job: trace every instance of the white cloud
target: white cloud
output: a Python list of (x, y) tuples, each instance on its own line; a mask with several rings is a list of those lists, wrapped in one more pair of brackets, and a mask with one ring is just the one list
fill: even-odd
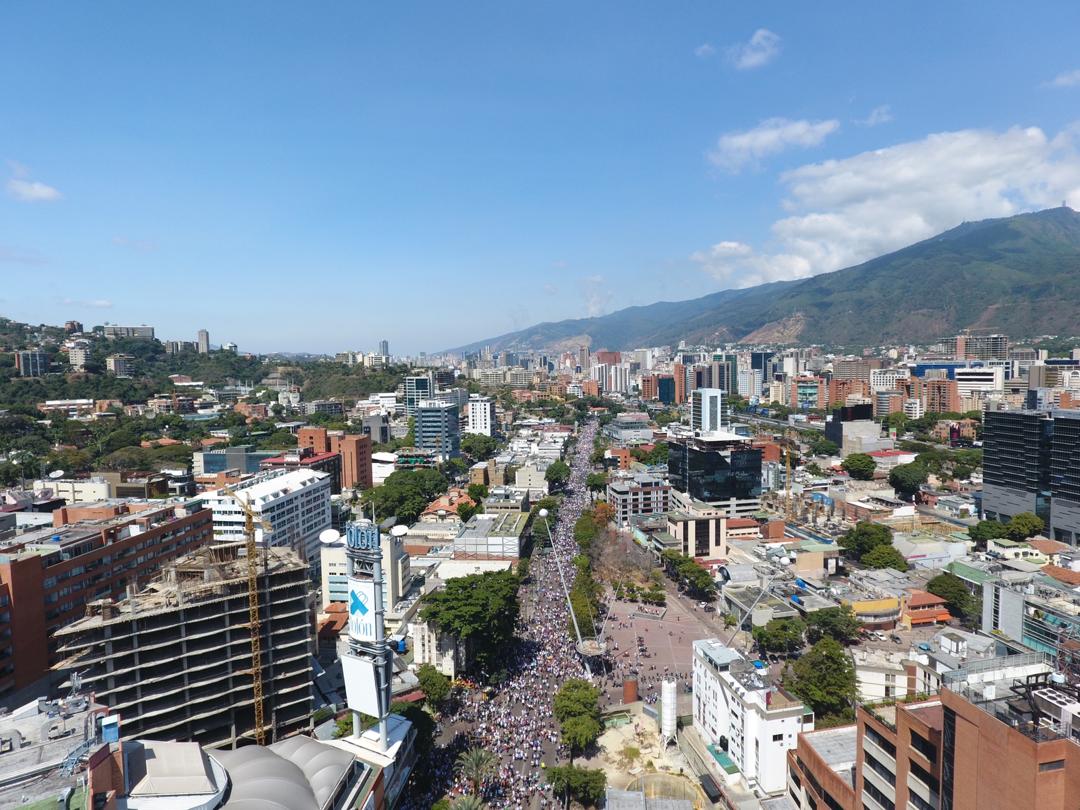
[(781, 37), (768, 29), (762, 28), (755, 31), (749, 41), (731, 46), (727, 49), (727, 55), (729, 60), (737, 70), (749, 70), (765, 66), (774, 60), (779, 54), (781, 50)]
[(604, 314), (613, 299), (613, 293), (608, 289), (604, 275), (593, 275), (581, 279), (579, 283), (588, 318)]
[(694, 55), (700, 59), (706, 59), (715, 55), (715, 49), (710, 43), (704, 43), (693, 50)]
[(758, 126), (749, 130), (726, 133), (719, 138), (715, 147), (708, 156), (711, 163), (728, 171), (736, 172), (748, 165), (754, 164), (762, 158), (785, 150), (790, 147), (808, 148), (819, 145), (831, 134), (838, 130), (840, 125), (836, 120), (817, 121), (799, 120), (794, 121), (783, 118), (772, 118), (761, 122)]
[(60, 300), (60, 305), (69, 306), (98, 309), (108, 309), (113, 307), (113, 303), (107, 299), (97, 299), (83, 300), (68, 298), (64, 298)]
[(857, 120), (854, 122), (860, 126), (873, 127), (890, 122), (894, 119), (890, 105), (880, 105), (873, 109), (866, 118)]
[(1048, 83), (1053, 87), (1069, 87), (1080, 86), (1080, 69), (1066, 71), (1059, 74), (1052, 80)]
[(53, 201), (61, 199), (62, 195), (57, 189), (41, 182), (16, 178), (10, 178), (6, 185), (9, 195), (17, 200), (25, 202), (34, 202)]
[(1039, 129), (1015, 127), (1003, 132), (968, 130), (943, 133), (842, 159), (806, 165), (781, 175), (787, 196), (782, 205), (790, 215), (772, 224), (770, 249), (748, 251), (723, 246), (742, 243), (723, 242), (691, 256), (704, 270), (731, 286), (748, 286), (769, 281), (806, 277), (849, 266), (927, 238), (966, 221), (1005, 216), (1060, 204), (1062, 200), (1080, 201), (1080, 127), (1073, 127), (1052, 138)]

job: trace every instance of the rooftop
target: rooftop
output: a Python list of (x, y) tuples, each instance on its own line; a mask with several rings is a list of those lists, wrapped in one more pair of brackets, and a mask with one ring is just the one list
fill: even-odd
[(802, 737), (832, 770), (839, 774), (849, 786), (853, 786), (853, 773), (857, 755), (857, 746), (858, 726), (853, 724), (851, 725), (803, 733)]

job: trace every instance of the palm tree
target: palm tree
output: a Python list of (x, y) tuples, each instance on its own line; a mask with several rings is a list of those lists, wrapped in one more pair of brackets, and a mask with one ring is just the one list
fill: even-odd
[(479, 794), (481, 783), (495, 772), (497, 759), (493, 753), (482, 748), (471, 748), (460, 754), (455, 763), (455, 768), (458, 773), (470, 782), (474, 796)]
[(451, 805), (451, 810), (488, 810), (488, 805), (477, 796), (470, 795), (458, 798)]

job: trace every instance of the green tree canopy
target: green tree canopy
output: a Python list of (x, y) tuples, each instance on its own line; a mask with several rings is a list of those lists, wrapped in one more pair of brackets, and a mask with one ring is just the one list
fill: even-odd
[(704, 601), (711, 601), (716, 598), (717, 586), (711, 574), (701, 566), (692, 558), (669, 549), (662, 553), (661, 560), (668, 575), (693, 596)]
[(606, 488), (607, 482), (607, 475), (602, 472), (589, 473), (586, 480), (586, 485), (590, 491), (597, 492), (602, 492)]
[(1010, 539), (1020, 542), (1037, 535), (1041, 534), (1045, 527), (1044, 521), (1034, 513), (1024, 512), (1014, 516), (1007, 525), (1007, 532)]
[(444, 588), (425, 595), (420, 615), (425, 622), (430, 622), (465, 645), (467, 657), (471, 659), (475, 670), (493, 677), (504, 669), (505, 650), (510, 646), (519, 610), (517, 594), (519, 580), (513, 572), (499, 571), (474, 574), (449, 580)]
[(565, 681), (555, 694), (553, 701), (553, 713), (557, 720), (562, 721), (573, 716), (586, 716), (599, 718), (599, 690), (583, 679), (574, 678)]
[(462, 453), (474, 461), (485, 461), (494, 456), (498, 450), (499, 444), (495, 438), (486, 435), (473, 433), (467, 433), (461, 437), (460, 446)]
[(880, 545), (892, 545), (892, 530), (885, 525), (866, 521), (859, 521), (854, 527), (846, 532), (839, 540), (839, 545), (859, 558)]
[(929, 474), (926, 467), (917, 463), (896, 465), (889, 473), (889, 483), (900, 494), (909, 498), (915, 495), (922, 485), (926, 483)]
[(437, 709), (449, 695), (451, 690), (450, 678), (438, 671), (432, 664), (423, 664), (418, 668), (417, 673), (420, 689), (424, 692), (428, 705)]
[(596, 741), (602, 732), (602, 726), (597, 719), (587, 716), (572, 716), (560, 722), (560, 736), (562, 741), (571, 750), (571, 763), (575, 752), (583, 752)]
[(562, 486), (569, 480), (571, 472), (569, 467), (563, 460), (556, 460), (548, 466), (545, 475), (545, 480), (550, 484), (556, 487)]
[(853, 711), (852, 707), (856, 697), (856, 676), (853, 661), (838, 641), (826, 635), (794, 663), (787, 684), (791, 691), (802, 699), (815, 713), (819, 720), (826, 718), (851, 718)]
[(457, 773), (470, 783), (473, 795), (478, 795), (484, 781), (494, 775), (498, 766), (498, 759), (496, 755), (484, 748), (471, 748), (461, 753), (455, 763), (455, 769)]
[(437, 495), (447, 488), (447, 478), (436, 469), (397, 470), (388, 477), (382, 485), (365, 491), (363, 498), (365, 507), (374, 506), (377, 520), (381, 521), (395, 515), (399, 522), (408, 524), (415, 522), (428, 503)]
[(860, 624), (850, 606), (841, 606), (816, 611), (810, 614), (807, 619), (808, 627), (808, 638), (811, 643), (816, 643), (822, 636), (829, 636), (843, 644), (853, 643), (859, 636)]
[(822, 456), (833, 456), (837, 454), (840, 449), (836, 443), (829, 439), (825, 438), (823, 434), (815, 431), (815, 435), (810, 438), (809, 443), (809, 448), (811, 455)]
[(985, 549), (988, 540), (1001, 539), (1008, 536), (1008, 527), (1004, 524), (995, 520), (981, 520), (976, 525), (968, 527), (968, 533), (970, 537), (980, 549)]
[(870, 568), (879, 569), (890, 568), (902, 572), (908, 570), (908, 564), (902, 554), (892, 545), (879, 545), (861, 557), (860, 562)]
[(606, 786), (606, 776), (604, 771), (599, 769), (588, 769), (570, 766), (557, 766), (547, 769), (546, 774), (547, 779), (555, 793), (566, 795), (587, 806), (598, 806), (605, 796)]
[(482, 484), (474, 483), (468, 486), (468, 495), (473, 501), (479, 504), (489, 493), (488, 487)]
[(788, 654), (796, 652), (802, 648), (806, 626), (803, 621), (797, 618), (774, 618), (765, 625), (753, 629), (752, 634), (755, 641), (766, 652)]
[(929, 580), (926, 587), (927, 591), (945, 599), (948, 608), (951, 613), (959, 618), (966, 618), (970, 617), (976, 605), (976, 601), (962, 580), (952, 573), (946, 572), (936, 576)]
[(876, 464), (873, 458), (867, 454), (863, 453), (855, 453), (850, 455), (842, 461), (841, 465), (842, 469), (850, 475), (854, 480), (873, 480)]

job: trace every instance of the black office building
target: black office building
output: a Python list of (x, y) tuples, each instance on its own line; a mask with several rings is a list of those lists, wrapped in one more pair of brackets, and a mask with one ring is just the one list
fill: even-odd
[(1037, 411), (1019, 410), (1015, 411), (988, 411), (984, 413), (983, 452), (983, 509), (987, 519), (1005, 521), (1022, 512), (1033, 512), (1050, 524), (1050, 452), (1054, 423), (1046, 414)]
[(759, 509), (761, 492), (762, 453), (745, 440), (737, 439), (697, 437), (673, 437), (669, 439), (668, 472), (673, 489), (692, 498), (726, 510), (733, 516), (751, 515)]

